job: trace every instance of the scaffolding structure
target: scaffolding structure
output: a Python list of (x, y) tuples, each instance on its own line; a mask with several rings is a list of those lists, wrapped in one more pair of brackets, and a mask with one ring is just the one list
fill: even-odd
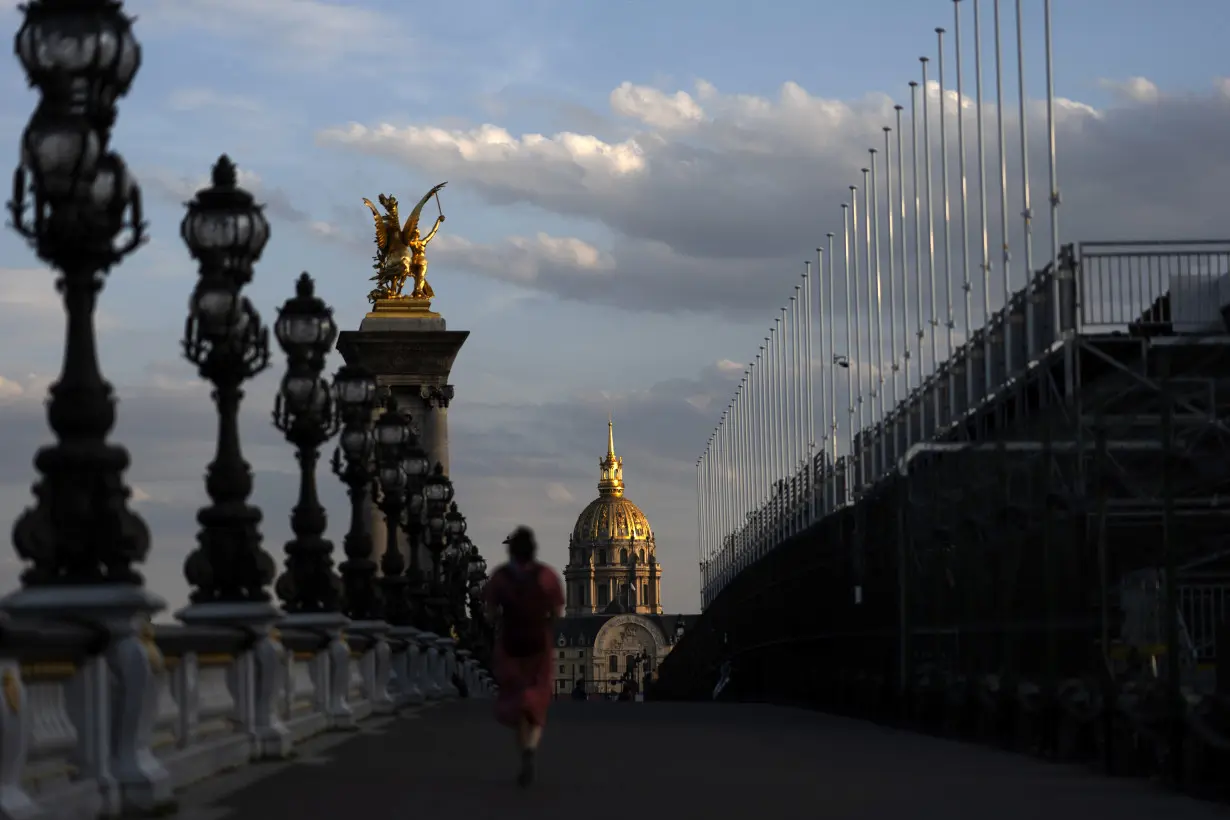
[(662, 692), (702, 696), (719, 658), (732, 663), (731, 690), (749, 696), (802, 701), (990, 739), (1049, 754), (1094, 756), (1115, 770), (1162, 770), (1173, 779), (1194, 783), (1216, 754), (1220, 773), (1230, 772), (1230, 675), (1215, 675), (1220, 639), (1224, 664), (1230, 553), (1230, 242), (1098, 243), (1070, 245), (897, 407), (856, 437), (850, 455), (833, 461), (822, 455), (806, 470), (780, 483), (767, 504), (724, 540), (721, 570), (705, 593), (705, 615), (662, 668)]

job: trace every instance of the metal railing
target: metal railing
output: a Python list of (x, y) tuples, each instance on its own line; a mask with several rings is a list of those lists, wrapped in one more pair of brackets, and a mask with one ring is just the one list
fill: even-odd
[(1223, 240), (1187, 240), (1178, 241), (1083, 242), (1075, 247), (1080, 280), (1080, 334), (1094, 334), (1126, 331), (1146, 335), (1225, 333), (1220, 308), (1230, 302), (1230, 242)]
[(854, 434), (852, 451), (829, 464), (830, 439), (824, 435), (809, 470), (805, 467), (778, 481), (768, 502), (747, 515), (744, 525), (724, 537), (721, 548), (703, 568), (708, 581), (701, 590), (705, 607), (743, 569), (796, 533), (845, 506), (886, 477), (895, 473), (912, 446), (941, 439), (973, 412), (1003, 393), (1013, 379), (1041, 360), (1069, 334), (1092, 336), (1125, 333), (1156, 335), (1227, 335), (1221, 307), (1230, 305), (1230, 241), (1192, 240), (1168, 242), (1084, 242), (1063, 247), (1057, 272), (1049, 266), (1035, 275), (1029, 286), (1013, 293), (1004, 307), (883, 418)]

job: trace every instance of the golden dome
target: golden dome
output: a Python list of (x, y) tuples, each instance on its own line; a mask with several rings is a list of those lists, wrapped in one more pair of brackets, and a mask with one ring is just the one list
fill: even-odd
[(622, 496), (603, 495), (588, 504), (578, 517), (573, 532), (573, 543), (579, 546), (616, 541), (648, 541), (652, 536), (649, 523), (643, 512), (633, 503)]
[(615, 455), (613, 440), (613, 421), (608, 421), (608, 449), (606, 455), (599, 463), (600, 468), (599, 497), (586, 506), (579, 516), (573, 529), (572, 542), (578, 546), (613, 541), (652, 541), (652, 532), (647, 518), (639, 508), (624, 496), (624, 485), (622, 473), (622, 459)]

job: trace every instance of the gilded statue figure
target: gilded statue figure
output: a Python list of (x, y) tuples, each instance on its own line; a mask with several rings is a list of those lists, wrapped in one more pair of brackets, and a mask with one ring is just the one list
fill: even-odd
[[(369, 301), (406, 298), (428, 300), (435, 295), (426, 278), (428, 263), (426, 256), (427, 245), (434, 238), (445, 219), (439, 204), (438, 192), (448, 183), (440, 183), (427, 192), (419, 201), (403, 225), (399, 222), (398, 201), (394, 196), (379, 195), (378, 200), (386, 213), (382, 216), (373, 203), (364, 197), (363, 202), (371, 211), (375, 220), (377, 253), (374, 266), (377, 272), (371, 279), (378, 284), (368, 295)], [(420, 233), (419, 223), (421, 211), (427, 202), (434, 196), (440, 212), (431, 230), (424, 236)], [(412, 278), (414, 283), (412, 293), (408, 295), (401, 293), (407, 281)]]

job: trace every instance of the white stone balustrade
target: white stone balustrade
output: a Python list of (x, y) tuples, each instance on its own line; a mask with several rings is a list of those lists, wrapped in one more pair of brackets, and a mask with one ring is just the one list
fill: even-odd
[[(454, 641), (414, 630), (390, 629), (384, 624), (358, 624), (341, 635), (290, 628), (264, 636), (226, 627), (170, 626), (143, 630), (139, 641), (119, 646), (85, 627), (0, 622), (0, 820), (86, 820), (163, 802), (177, 789), (270, 755), (269, 732), (281, 733), (291, 745), (324, 731), (350, 728), (373, 714), (390, 714), (408, 705), (458, 696), (452, 674), (464, 681), (470, 697), (490, 697), (490, 679), (468, 652), (457, 650)], [(145, 674), (116, 675), (115, 668), (126, 664), (144, 668)], [(271, 719), (260, 721), (261, 700), (272, 698)], [(117, 718), (127, 715), (127, 729), (116, 725)]]

